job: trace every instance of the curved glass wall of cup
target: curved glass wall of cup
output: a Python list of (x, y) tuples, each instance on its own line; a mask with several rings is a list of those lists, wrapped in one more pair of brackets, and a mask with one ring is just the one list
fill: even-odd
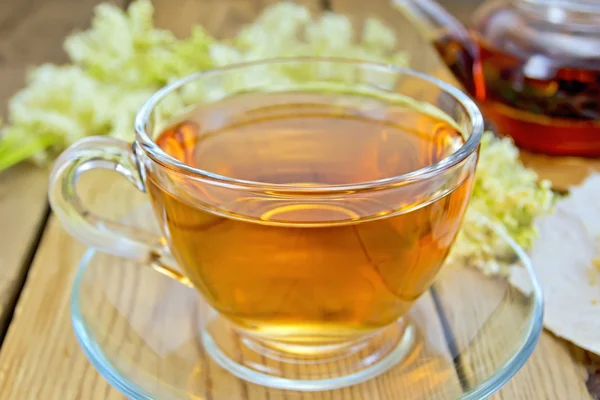
[[(168, 86), (153, 96), (141, 110), (136, 121), (136, 151), (153, 197), (162, 197), (162, 192), (182, 203), (196, 205), (216, 216), (271, 226), (301, 227), (348, 226), (412, 212), (465, 189), (459, 209), (464, 210), (469, 194), (483, 128), (482, 116), (472, 101), (457, 89), (434, 78), (410, 70), (350, 60), (306, 59), (286, 59), (255, 62), (192, 75)], [(386, 122), (389, 110), (407, 110), (453, 127), (464, 139), (448, 156), (401, 174), (386, 175), (372, 180), (337, 183), (281, 183), (251, 181), (196, 167), (168, 155), (153, 141), (167, 128), (187, 118), (191, 110), (204, 110), (201, 126), (204, 132), (219, 132), (225, 121), (244, 121), (244, 116), (264, 112), (252, 102), (223, 109), (210, 107), (223, 100), (250, 94), (268, 94), (275, 102), (264, 108), (286, 105), (289, 97), (276, 97), (277, 94), (318, 94), (322, 105), (335, 104), (338, 109)], [(247, 329), (216, 318), (202, 327), (205, 348), (221, 366), (249, 381), (277, 388), (311, 390), (332, 389), (364, 381), (390, 368), (408, 354), (412, 343), (410, 327), (398, 320), (416, 297), (429, 287), (435, 271), (416, 279), (416, 287), (404, 296), (394, 292), (392, 296), (405, 304), (404, 311), (395, 313), (382, 324), (369, 322), (357, 329), (347, 329), (349, 322), (326, 324), (325, 297), (335, 298), (330, 289), (342, 285), (338, 276), (328, 281), (329, 290), (320, 290), (314, 301), (312, 320), (301, 316), (292, 328), (277, 321), (270, 326), (263, 323), (269, 313), (295, 320), (296, 314), (267, 306), (257, 309), (256, 303), (243, 314), (253, 328)], [(231, 320), (239, 301), (219, 307), (212, 293), (218, 290), (193, 270), (189, 277), (214, 307)], [(296, 209), (314, 210), (322, 206), (337, 213), (333, 220), (288, 220), (290, 204)], [(343, 138), (328, 143), (326, 133), (311, 138), (318, 148), (331, 148), (318, 159), (344, 151)], [(241, 360), (236, 360), (238, 349), (221, 339), (235, 332), (245, 337), (242, 345), (251, 352)], [(246, 147), (232, 145), (220, 152), (222, 158), (243, 159)], [(179, 254), (177, 244), (170, 249), (185, 271), (185, 261), (199, 257)], [(344, 357), (348, 363), (345, 370), (334, 370), (333, 360)], [(166, 215), (161, 222), (163, 226), (176, 217), (164, 209), (156, 215)], [(430, 263), (436, 271), (446, 253), (445, 250)], [(312, 286), (307, 285), (303, 293), (314, 291), (320, 282), (311, 278)], [(266, 145), (272, 147), (283, 137), (273, 134)], [(262, 206), (249, 211), (248, 203), (269, 205), (268, 213)], [(282, 282), (281, 276), (269, 276), (261, 281)], [(296, 366), (312, 364), (310, 371), (298, 372)], [(254, 265), (262, 269), (268, 262), (266, 256)], [(357, 203), (369, 204), (367, 212), (356, 208)], [(296, 102), (299, 111), (309, 101)], [(418, 131), (419, 118), (409, 128)], [(355, 240), (339, 246), (359, 246)], [(303, 254), (312, 255), (314, 248), (307, 247)], [(249, 163), (238, 169), (250, 170), (254, 165)], [(248, 279), (236, 285), (236, 289), (247, 285)], [(297, 148), (286, 148), (285, 154), (296, 152)], [(381, 309), (368, 314), (374, 316), (385, 312)], [(322, 249), (321, 258), (333, 251)], [(351, 308), (342, 308), (342, 313), (351, 314)], [(456, 229), (456, 225), (447, 242), (449, 246)], [(299, 242), (285, 241), (286, 245), (295, 246)], [(257, 314), (263, 315), (262, 319), (252, 319)], [(433, 224), (428, 215), (425, 224)], [(339, 314), (340, 305), (332, 307)], [(279, 159), (274, 152), (268, 156)], [(333, 264), (323, 263), (326, 269)], [(283, 161), (272, 165), (286, 165)]]
[[(319, 399), (324, 393), (291, 391), (267, 388), (241, 380), (220, 367), (206, 352), (197, 327), (212, 314), (212, 310), (195, 292), (139, 263), (90, 250), (83, 259), (76, 276), (71, 303), (73, 323), (76, 335), (90, 362), (110, 383), (131, 399), (171, 400), (175, 399), (222, 400), (242, 398), (249, 392), (254, 399), (282, 398), (295, 399)], [(407, 316), (416, 341), (407, 357), (385, 373), (366, 382), (331, 392), (325, 396), (347, 396), (348, 392), (374, 400), (397, 400), (409, 398), (448, 399), (482, 399), (494, 393), (520, 369), (533, 351), (542, 329), (543, 297), (527, 255), (498, 227), (490, 223), (488, 240), (496, 246), (504, 243), (505, 250), (497, 262), (509, 262), (512, 268), (522, 269), (529, 278), (530, 290), (524, 293), (515, 289), (502, 276), (486, 276), (464, 260), (448, 261), (432, 288), (419, 299)], [(150, 207), (144, 204), (133, 210), (125, 221), (133, 227), (156, 230)], [(341, 360), (338, 368), (345, 369), (345, 363)]]

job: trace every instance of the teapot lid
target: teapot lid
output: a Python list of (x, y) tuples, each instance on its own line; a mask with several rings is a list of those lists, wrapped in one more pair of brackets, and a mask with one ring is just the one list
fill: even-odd
[(575, 12), (596, 13), (600, 13), (600, 0), (521, 0), (521, 2), (528, 3), (539, 6), (552, 7), (562, 8), (561, 9)]
[(521, 8), (530, 11), (530, 15), (536, 18), (541, 19), (554, 24), (569, 26), (575, 29), (596, 33), (600, 31), (600, 0), (517, 0), (515, 3)]

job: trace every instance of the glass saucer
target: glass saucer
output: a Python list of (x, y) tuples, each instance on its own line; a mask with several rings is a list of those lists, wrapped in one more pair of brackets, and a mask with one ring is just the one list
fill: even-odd
[[(542, 330), (543, 297), (526, 254), (502, 230), (492, 227), (490, 241), (506, 243), (507, 251), (502, 258), (516, 262), (514, 268), (523, 268), (528, 271), (532, 290), (527, 296), (511, 287), (505, 279), (485, 276), (475, 269), (459, 265), (446, 265), (430, 290), (421, 297), (402, 321), (405, 327), (401, 360), (384, 368), (362, 383), (330, 391), (293, 391), (264, 387), (236, 377), (222, 367), (223, 360), (215, 361), (200, 328), (214, 313), (195, 291), (154, 271), (148, 266), (91, 250), (86, 253), (77, 272), (72, 295), (72, 316), (75, 333), (86, 355), (97, 370), (114, 386), (131, 399), (257, 400), (366, 398), (371, 400), (418, 399), (482, 399), (494, 393), (520, 369), (533, 351)], [(150, 207), (144, 206), (137, 209), (125, 219), (128, 224), (150, 230), (156, 230)], [(228, 342), (232, 349), (242, 349), (239, 338), (231, 336), (218, 338)], [(343, 371), (349, 367), (345, 359), (333, 366)], [(298, 376), (303, 375), (299, 365)]]

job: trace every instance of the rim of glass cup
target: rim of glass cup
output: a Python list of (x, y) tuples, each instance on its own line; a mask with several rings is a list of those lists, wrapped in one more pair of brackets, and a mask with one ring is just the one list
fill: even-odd
[[(205, 179), (218, 186), (244, 190), (283, 191), (287, 193), (320, 192), (343, 192), (376, 189), (401, 185), (430, 178), (450, 168), (464, 160), (477, 149), (482, 138), (484, 127), (483, 117), (478, 107), (467, 95), (457, 88), (436, 78), (411, 69), (388, 64), (340, 58), (320, 57), (298, 57), (296, 58), (277, 58), (234, 64), (188, 75), (165, 86), (150, 97), (137, 113), (135, 120), (136, 141), (152, 160), (167, 168)], [(152, 139), (146, 130), (148, 121), (154, 109), (167, 95), (193, 81), (215, 75), (233, 72), (258, 65), (297, 64), (299, 63), (324, 63), (345, 64), (410, 76), (433, 84), (452, 97), (463, 107), (469, 118), (469, 136), (463, 145), (457, 150), (437, 163), (400, 175), (352, 184), (312, 185), (278, 184), (237, 179), (196, 168), (181, 162), (163, 151)]]

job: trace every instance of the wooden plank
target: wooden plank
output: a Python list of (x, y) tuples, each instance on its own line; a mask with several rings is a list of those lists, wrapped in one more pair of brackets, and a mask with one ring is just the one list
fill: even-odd
[(42, 229), (47, 215), (46, 191), (48, 171), (44, 168), (39, 168), (29, 165), (20, 165), (0, 174), (0, 219), (2, 226), (0, 237), (0, 331), (4, 331), (19, 292), (30, 261), (32, 248), (37, 245), (38, 231)]
[[(585, 398), (590, 395), (585, 391), (585, 374), (581, 375), (581, 365), (574, 360), (561, 342), (557, 341), (551, 334), (544, 332), (539, 344), (530, 360), (513, 380), (497, 394), (495, 398), (546, 398), (550, 399)], [(429, 44), (424, 42), (410, 25), (397, 11), (393, 10), (388, 0), (371, 0), (367, 2), (359, 0), (332, 0), (333, 10), (347, 14), (359, 20), (369, 16), (379, 17), (395, 29), (404, 47), (411, 55), (411, 68), (436, 76), (454, 85), (458, 85)], [(474, 281), (466, 286), (474, 290), (458, 292), (457, 295), (472, 295), (469, 302), (464, 301), (465, 309), (472, 309), (474, 304), (483, 308), (481, 312), (485, 314), (486, 290), (474, 291), (481, 287), (482, 283)], [(511, 333), (509, 328), (500, 326), (497, 330), (486, 336), (489, 341), (486, 345), (493, 349), (494, 343), (502, 343), (502, 337)], [(458, 314), (450, 326), (458, 332), (457, 337), (466, 331), (472, 331), (474, 327), (464, 327), (464, 321)], [(458, 343), (463, 346), (467, 343)]]
[[(74, 270), (85, 250), (84, 246), (70, 238), (53, 218), (49, 224), (29, 274), (27, 282), (15, 311), (15, 315), (0, 353), (0, 363), (2, 370), (0, 377), (0, 390), (3, 399), (118, 399), (122, 398), (101, 379), (86, 379), (86, 373), (93, 371), (79, 348), (71, 330), (69, 307), (70, 287), (72, 283)], [(134, 199), (126, 182), (116, 181), (111, 175), (104, 186), (110, 191), (111, 197), (101, 195), (104, 189), (86, 190), (91, 205), (97, 210), (99, 204), (110, 202), (112, 205), (108, 214), (117, 217), (125, 211)], [(83, 177), (84, 184), (106, 178), (105, 173)]]
[[(49, 62), (61, 63), (67, 59), (62, 49), (62, 44), (66, 35), (73, 30), (88, 25), (93, 8), (100, 0), (69, 1), (63, 0), (49, 2), (42, 0), (25, 1), (10, 0), (0, 3), (0, 74), (2, 81), (0, 88), (0, 116), (7, 117), (7, 107), (10, 97), (23, 86), (26, 69), (33, 65)], [(3, 224), (0, 239), (0, 341), (29, 266), (31, 252), (37, 247), (38, 233), (44, 226), (48, 211), (46, 193), (48, 170), (44, 168), (37, 168), (31, 165), (23, 164), (0, 173), (0, 220)]]
[[(158, 27), (168, 28), (181, 38), (188, 35), (192, 26), (200, 22), (207, 27), (205, 21), (213, 26), (219, 26), (218, 30), (211, 30), (214, 34), (221, 38), (233, 37), (243, 25), (253, 22), (256, 16), (266, 7), (280, 1), (278, 0), (179, 0), (177, 6), (173, 8), (171, 0), (155, 0), (153, 3), (157, 9), (156, 22)], [(321, 9), (319, 0), (299, 0), (294, 2), (303, 5), (313, 12), (318, 13)]]
[[(529, 301), (519, 292), (502, 281), (482, 276), (478, 270), (465, 269), (454, 273), (450, 279), (445, 279), (435, 285), (437, 292), (442, 300), (442, 306), (460, 352), (460, 360), (461, 372), (469, 385), (475, 386), (499, 369), (511, 353), (516, 350), (514, 343), (526, 327), (527, 307), (518, 308), (519, 302), (526, 305)], [(521, 371), (501, 389), (499, 393), (490, 398), (497, 399), (530, 399), (534, 397), (555, 400), (568, 398), (585, 399), (591, 398), (585, 387), (585, 370), (582, 365), (578, 364), (563, 342), (548, 333), (543, 333), (536, 349)]]
[(600, 172), (600, 159), (587, 159), (575, 157), (553, 157), (521, 151), (521, 159), (526, 166), (535, 170), (541, 179), (551, 180), (553, 189), (562, 192), (567, 192), (573, 186), (581, 184), (593, 171)]
[(483, 4), (485, 2), (482, 0), (462, 0), (458, 1), (454, 0), (438, 0), (439, 3), (446, 9), (458, 18), (462, 22), (467, 25), (472, 21), (473, 14), (477, 7)]
[[(21, 1), (17, 0), (11, 0), (0, 3), (0, 58), (2, 67), (23, 69), (25, 67), (46, 62), (60, 63), (66, 61), (66, 56), (62, 50), (62, 44), (66, 35), (76, 29), (81, 29), (89, 25), (90, 18), (93, 14), (93, 8), (101, 1), (97, 0), (82, 0), (78, 1), (60, 0), (49, 2), (42, 0)], [(7, 84), (12, 85), (12, 89), (18, 89), (23, 82), (11, 82), (3, 79), (3, 85)], [(122, 5), (126, 4), (128, 0), (111, 0), (110, 3)]]
[(398, 41), (399, 50), (405, 50), (410, 56), (410, 65), (413, 69), (430, 74), (438, 78), (456, 85), (456, 81), (447, 68), (442, 63), (439, 57), (431, 45), (420, 36), (418, 32), (397, 10), (393, 9), (389, 0), (371, 0), (367, 1), (357, 0), (331, 0), (332, 10), (349, 16), (356, 25), (361, 26), (363, 21), (369, 17), (376, 17), (381, 20), (396, 32)]

